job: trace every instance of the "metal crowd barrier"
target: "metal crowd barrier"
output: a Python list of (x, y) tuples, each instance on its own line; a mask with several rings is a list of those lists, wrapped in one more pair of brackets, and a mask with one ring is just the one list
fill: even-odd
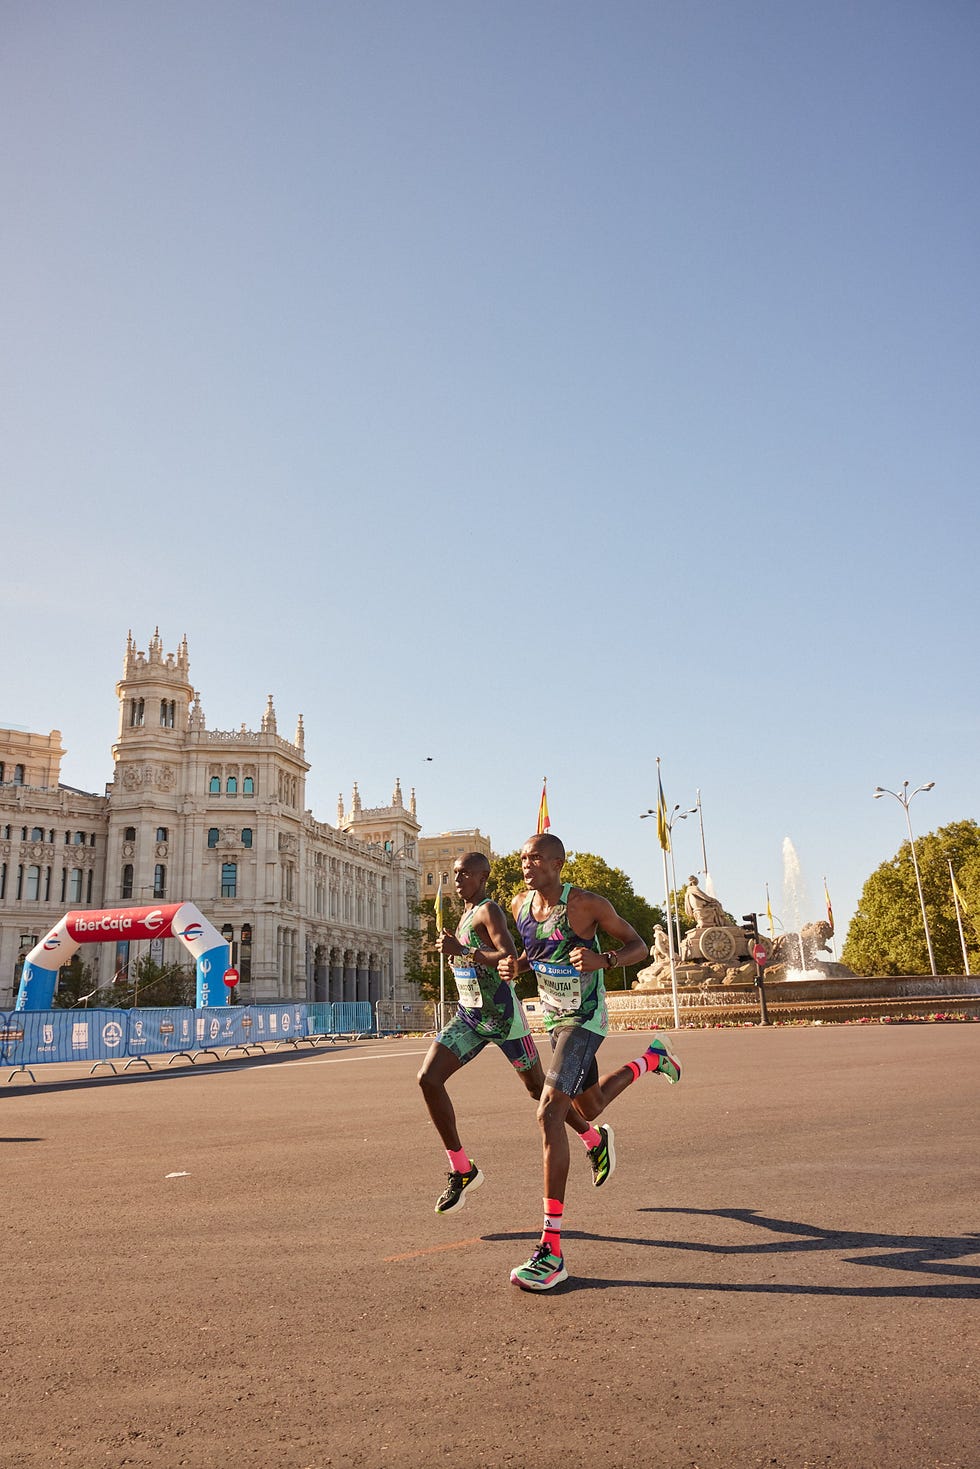
[(194, 1064), (205, 1055), (220, 1060), (219, 1053), (263, 1051), (286, 1045), (355, 1039), (372, 1031), (371, 1005), (367, 1002), (326, 1004), (284, 1002), (270, 1005), (226, 1006), (204, 1009), (165, 1007), (146, 1009), (62, 1010), (0, 1012), (0, 1066), (11, 1066), (8, 1084), (19, 1074), (35, 1079), (31, 1067), (45, 1063), (91, 1061), (91, 1075), (104, 1066), (115, 1073), (142, 1062), (149, 1070), (149, 1056), (169, 1056), (168, 1066), (181, 1058)]

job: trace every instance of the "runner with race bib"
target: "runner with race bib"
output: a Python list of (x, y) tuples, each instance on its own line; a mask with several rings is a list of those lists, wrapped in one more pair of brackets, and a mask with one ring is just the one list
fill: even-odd
[[(640, 1058), (599, 1079), (596, 1056), (609, 1027), (603, 973), (616, 965), (636, 964), (647, 958), (647, 944), (602, 896), (560, 881), (566, 850), (559, 839), (547, 831), (529, 839), (521, 850), (522, 871), (528, 891), (513, 898), (512, 911), (525, 951), (519, 958), (506, 957), (500, 962), (499, 973), (510, 980), (529, 970), (534, 971), (553, 1054), (538, 1109), (543, 1138), (545, 1223), (540, 1244), (526, 1263), (511, 1272), (511, 1281), (526, 1290), (548, 1290), (568, 1277), (560, 1245), (569, 1157), (565, 1124), (577, 1115), (590, 1123), (627, 1087), (647, 1071), (659, 1073), (672, 1083), (680, 1080), (680, 1060), (658, 1036)], [(599, 1186), (611, 1176), (616, 1164), (612, 1128), (606, 1124), (581, 1134), (593, 1163), (594, 1185)], [(622, 943), (620, 948), (600, 952), (599, 929)]]

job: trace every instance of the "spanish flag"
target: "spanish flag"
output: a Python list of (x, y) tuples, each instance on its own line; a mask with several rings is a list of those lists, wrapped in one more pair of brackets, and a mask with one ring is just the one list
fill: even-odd
[(950, 873), (953, 893), (953, 894), (962, 911), (969, 914), (970, 910), (969, 906), (959, 889), (951, 869)]
[(661, 781), (660, 768), (658, 759), (658, 792), (657, 825), (658, 840), (663, 852), (670, 852), (670, 833), (668, 823), (666, 803)]
[(547, 800), (547, 779), (545, 776), (539, 806), (536, 834), (542, 834), (551, 826)]
[(832, 906), (826, 879), (824, 877), (824, 888), (827, 916), (828, 922), (832, 930), (834, 929), (834, 922)]

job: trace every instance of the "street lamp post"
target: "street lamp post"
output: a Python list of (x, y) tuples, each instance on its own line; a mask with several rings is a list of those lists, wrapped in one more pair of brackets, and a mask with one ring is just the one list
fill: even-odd
[(926, 907), (909, 812), (909, 806), (915, 795), (922, 791), (929, 791), (934, 787), (935, 781), (928, 782), (909, 793), (909, 780), (904, 780), (900, 793), (877, 786), (873, 793), (873, 798), (878, 799), (884, 795), (889, 795), (896, 799), (904, 808), (909, 837), (914, 871), (932, 975), (936, 977), (937, 971), (928, 923)]

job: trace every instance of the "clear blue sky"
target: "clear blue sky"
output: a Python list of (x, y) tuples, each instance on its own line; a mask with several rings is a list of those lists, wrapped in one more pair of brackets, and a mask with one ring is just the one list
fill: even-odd
[[(4, 495), (0, 722), (64, 732), (66, 781), (97, 791), (110, 776), (117, 679), (128, 629), (144, 649), (157, 623), (169, 651), (184, 633), (210, 728), (257, 727), (269, 691), (286, 734), (305, 715), (311, 808), (328, 822), (355, 778), (368, 805), (415, 784), (425, 830), (479, 825), (504, 852), (532, 830), (545, 773), (555, 830), (571, 849), (600, 851), (654, 901), (663, 896), (659, 847), (639, 813), (655, 803), (658, 753), (669, 804), (702, 798), (709, 870), (728, 909), (781, 908), (783, 838), (794, 841), (816, 918), (827, 876), (842, 938), (865, 879), (906, 836), (898, 804), (871, 801), (872, 787), (936, 781), (911, 807), (917, 832), (979, 814), (977, 625), (980, 9), (970, 0), (758, 0), (418, 3), (198, 0), (152, 5), (5, 0), (0, 7), (0, 336), (0, 479)], [(675, 827), (678, 880), (702, 865), (695, 821)]]

